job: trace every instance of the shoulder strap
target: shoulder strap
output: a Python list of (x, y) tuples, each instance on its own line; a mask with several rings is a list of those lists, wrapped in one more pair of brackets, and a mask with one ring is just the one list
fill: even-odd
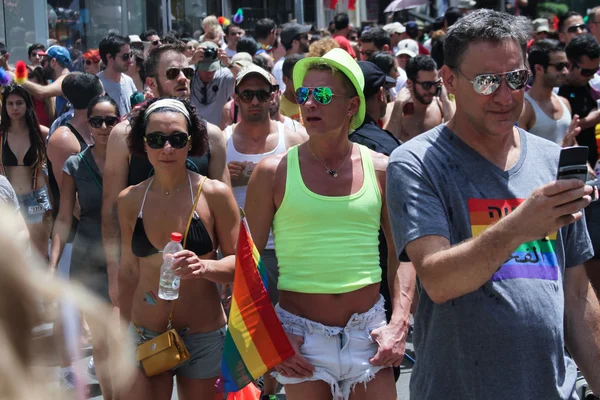
[(184, 249), (186, 246), (188, 233), (190, 228), (192, 219), (198, 203), (203, 186), (204, 182), (206, 181), (207, 177), (204, 177), (201, 181), (198, 188), (197, 194), (194, 201), (192, 209), (188, 218), (187, 226), (185, 231), (183, 245)]
[(92, 169), (88, 163), (83, 156), (81, 152), (79, 154), (78, 152), (78, 157), (82, 160), (88, 170), (93, 177), (98, 187), (102, 190), (102, 183), (101, 183), (99, 178), (95, 172)]

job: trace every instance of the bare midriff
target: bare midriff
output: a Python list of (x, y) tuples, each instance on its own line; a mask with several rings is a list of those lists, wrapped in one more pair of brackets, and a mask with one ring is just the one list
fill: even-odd
[[(226, 325), (226, 317), (221, 304), (220, 294), (216, 283), (203, 279), (188, 279), (181, 281), (179, 297), (175, 302), (172, 324), (173, 328), (177, 330), (188, 328), (187, 333), (198, 333), (214, 331)], [(173, 301), (166, 301), (158, 298), (158, 292), (160, 272), (162, 261), (161, 253), (138, 259), (140, 272), (138, 283), (134, 293), (132, 305), (132, 322), (139, 326), (155, 332), (166, 332), (169, 314), (173, 308)]]
[(329, 326), (344, 327), (353, 314), (368, 312), (378, 300), (380, 295), (379, 289), (381, 283), (375, 283), (351, 292), (339, 294), (323, 294), (303, 293), (287, 291), (280, 291), (279, 305), (285, 310), (291, 313), (310, 320)]

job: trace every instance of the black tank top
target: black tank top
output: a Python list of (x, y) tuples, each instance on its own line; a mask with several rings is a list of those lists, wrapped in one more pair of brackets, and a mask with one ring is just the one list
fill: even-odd
[[(54, 174), (51, 161), (49, 159), (47, 160), (48, 170), (49, 188), (53, 198), (54, 202), (52, 213), (53, 220), (56, 220), (58, 214), (60, 203), (60, 196), (59, 187)], [(74, 135), (78, 141), (80, 145), (80, 152), (86, 149), (88, 146), (84, 139), (83, 139), (81, 135), (70, 123), (66, 123), (64, 126), (68, 127)], [(78, 221), (74, 216), (71, 229), (67, 243), (72, 243), (77, 229)]]

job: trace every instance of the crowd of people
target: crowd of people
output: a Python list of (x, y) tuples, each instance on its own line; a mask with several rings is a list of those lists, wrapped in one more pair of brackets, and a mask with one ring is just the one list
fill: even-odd
[[(583, 16), (571, 11), (555, 20), (466, 8), (452, 8), (427, 28), (416, 20), (355, 28), (344, 13), (336, 15), (327, 32), (291, 21), (278, 27), (270, 18), (257, 21), (250, 34), (234, 23), (222, 26), (214, 16), (207, 17), (197, 39), (150, 31), (128, 37), (111, 34), (77, 58), (63, 46), (30, 45), (27, 80), (3, 87), (0, 123), (0, 199), (15, 222), (16, 259), (26, 272), (26, 257), (41, 258), (52, 276), (79, 283), (116, 311), (127, 330), (105, 315), (93, 317), (93, 309), (62, 302), (53, 323), (62, 390), (80, 390), (84, 378), (75, 372), (73, 348), (90, 344), (93, 352), (87, 372), (97, 377), (104, 399), (171, 399), (175, 379), (181, 400), (220, 398), (214, 383), (220, 377), (230, 292), (236, 270), (236, 247), (241, 207), (267, 273), (269, 297), (296, 354), (261, 377), (261, 398), (268, 399), (283, 385), (288, 399), (394, 399), (407, 338), (412, 333), (416, 359), (410, 382), (410, 399), (574, 399), (600, 392), (600, 202), (591, 202), (600, 169), (600, 6)], [(190, 359), (165, 372), (151, 377), (127, 352), (132, 376), (113, 366), (120, 333), (136, 348), (172, 328), (179, 332)], [(181, 281), (178, 300), (168, 301), (157, 297), (164, 248), (174, 231), (182, 234), (184, 250), (174, 255), (172, 268)], [(588, 180), (555, 180), (562, 147), (587, 146)], [(5, 46), (0, 43), (0, 65), (13, 76), (13, 67)], [(587, 393), (576, 392), (578, 375), (586, 378)], [(33, 324), (22, 325), (28, 339)], [(10, 321), (12, 313), (2, 311), (0, 317)]]

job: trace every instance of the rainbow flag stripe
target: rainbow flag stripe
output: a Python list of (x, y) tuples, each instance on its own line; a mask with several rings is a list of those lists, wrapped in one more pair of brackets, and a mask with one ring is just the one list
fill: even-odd
[[(525, 279), (558, 280), (559, 270), (556, 252), (556, 243), (557, 233), (555, 232), (548, 237), (521, 244), (490, 279), (494, 281), (500, 281), (512, 279)], [(472, 234), (473, 238), (479, 236), (489, 227), (516, 209), (524, 200), (520, 199), (505, 199), (501, 200), (483, 199), (468, 199), (468, 205)]]
[(226, 334), (221, 369), (223, 388), (226, 392), (237, 392), (272, 368), (294, 355), (294, 351), (271, 303), (266, 290), (267, 282), (266, 271), (257, 249), (252, 240), (245, 218), (243, 218), (240, 228), (236, 258), (236, 268), (232, 298), (232, 303), (228, 323), (228, 330)]

